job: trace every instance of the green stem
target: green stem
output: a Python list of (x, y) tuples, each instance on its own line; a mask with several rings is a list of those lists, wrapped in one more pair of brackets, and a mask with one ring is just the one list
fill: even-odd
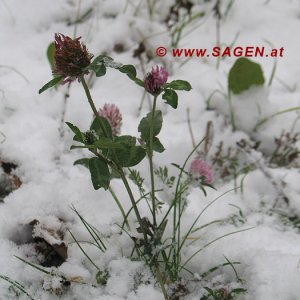
[[(184, 172), (184, 170), (188, 161), (193, 154), (207, 137), (204, 137), (194, 148), (189, 154), (185, 160), (183, 165), (181, 169), (177, 180), (174, 199), (167, 212), (164, 217), (159, 226), (160, 227), (163, 223), (172, 209), (173, 207), (173, 232), (172, 241), (175, 246), (176, 244), (176, 234), (178, 229), (177, 212), (177, 205), (180, 185), (182, 176)], [(178, 272), (179, 266), (177, 259), (181, 256), (179, 256), (180, 252), (176, 254), (176, 249), (175, 251), (172, 247), (170, 249), (169, 256), (169, 258), (173, 250), (174, 251), (173, 256), (173, 258), (174, 276), (178, 276), (179, 270)], [(178, 240), (177, 243), (180, 243), (180, 240)], [(179, 216), (179, 223), (180, 221), (180, 214)]]
[(181, 251), (180, 246), (179, 246), (181, 242), (181, 218), (183, 214), (184, 210), (184, 207), (181, 206), (182, 200), (182, 196), (185, 192), (188, 187), (188, 183), (184, 184), (180, 184), (180, 189), (176, 194), (177, 196), (177, 193), (179, 197), (178, 200), (178, 219), (175, 231), (175, 233), (177, 229), (177, 245), (176, 262), (177, 262), (175, 266), (176, 266), (176, 276), (178, 276), (178, 272), (179, 266), (181, 262), (181, 254), (180, 256)]
[(154, 124), (154, 119), (156, 106), (157, 96), (154, 96), (154, 98), (151, 116), (150, 132), (149, 147), (148, 155), (149, 159), (150, 174), (151, 180), (151, 193), (152, 205), (153, 225), (155, 229), (156, 227), (156, 211), (155, 192), (155, 183), (154, 176), (153, 157), (153, 134), (154, 128), (153, 130)]
[[(132, 192), (125, 175), (122, 168), (115, 163), (111, 162), (110, 161), (110, 166), (118, 171), (124, 184), (129, 196), (136, 215), (138, 222), (141, 227), (144, 237), (146, 243), (147, 245), (147, 236), (142, 219), (139, 212)], [(88, 87), (83, 74), (80, 78), (80, 80), (82, 84), (89, 103), (92, 110), (96, 118), (98, 118), (101, 128), (106, 138), (107, 136), (108, 138), (108, 134), (104, 125), (101, 119), (98, 114), (97, 110), (94, 103)], [(107, 161), (106, 157), (105, 159), (104, 157), (105, 161)]]
[(158, 265), (157, 263), (155, 267), (156, 271), (156, 275), (160, 284), (164, 297), (165, 300), (169, 300), (169, 298), (167, 292), (165, 288), (163, 279), (163, 275), (162, 275)]
[(150, 17), (150, 19), (152, 19), (154, 10), (154, 8), (156, 0), (150, 1), (152, 0), (147, 0), (148, 9)]
[(123, 208), (123, 207), (120, 202), (118, 198), (115, 193), (111, 187), (109, 187), (109, 190), (111, 194), (118, 206), (120, 210), (124, 220), (124, 222), (127, 226), (127, 227), (130, 231), (130, 227), (128, 222), (127, 217)]
[(146, 229), (144, 228), (144, 224), (141, 217), (132, 192), (128, 182), (122, 168), (118, 168), (119, 173), (124, 184), (128, 194), (131, 201), (132, 206), (134, 210), (140, 226), (142, 230), (145, 242), (146, 245), (147, 243), (147, 238)]
[[(177, 204), (178, 198), (177, 187), (176, 190), (174, 199), (173, 216), (173, 242), (174, 248), (171, 247), (171, 248), (173, 251), (173, 265), (174, 271), (173, 271), (175, 276), (177, 276), (177, 259), (175, 247), (176, 247), (176, 233), (177, 215)], [(180, 242), (179, 240), (178, 243)], [(171, 252), (170, 253), (171, 255)]]
[(85, 80), (83, 74), (80, 78), (80, 80), (82, 84), (86, 95), (91, 108), (95, 116), (95, 118), (98, 118), (101, 128), (106, 138), (107, 136), (108, 138), (108, 134), (104, 125), (101, 119), (98, 114), (98, 112), (96, 108), (91, 95), (87, 84)]

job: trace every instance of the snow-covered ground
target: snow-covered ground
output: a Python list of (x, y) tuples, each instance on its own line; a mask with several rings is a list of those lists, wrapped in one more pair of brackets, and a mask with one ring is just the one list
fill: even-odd
[[(81, 166), (73, 166), (73, 161), (88, 155), (84, 150), (70, 150), (73, 134), (62, 122), (67, 84), (38, 95), (38, 91), (51, 77), (51, 70), (45, 53), (56, 32), (71, 36), (82, 36), (82, 40), (93, 54), (107, 53), (119, 62), (135, 65), (141, 78), (156, 64), (165, 65), (170, 73), (170, 79), (184, 79), (191, 83), (193, 90), (189, 92), (180, 92), (178, 110), (173, 110), (159, 100), (158, 106), (164, 113), (163, 128), (159, 136), (167, 151), (155, 155), (155, 165), (168, 166), (170, 173), (176, 175), (178, 171), (171, 163), (182, 164), (193, 146), (187, 119), (187, 108), (195, 141), (202, 139), (206, 132), (207, 122), (212, 121), (212, 145), (206, 157), (211, 164), (219, 146), (223, 141), (223, 156), (227, 156), (227, 148), (238, 149), (236, 169), (251, 164), (246, 176), (244, 171), (234, 179), (233, 173), (225, 177), (221, 167), (215, 164), (216, 190), (209, 190), (206, 198), (198, 187), (190, 192), (182, 230), (186, 229), (208, 203), (223, 193), (241, 185), (242, 189), (228, 192), (207, 209), (199, 221), (200, 226), (218, 219), (223, 221), (204, 228), (190, 238), (197, 239), (183, 254), (184, 259), (217, 237), (236, 231), (242, 232), (224, 237), (211, 245), (195, 256), (188, 266), (196, 278), (211, 268), (230, 261), (241, 263), (234, 265), (241, 283), (230, 266), (218, 269), (206, 282), (200, 280), (187, 283), (190, 292), (183, 300), (200, 299), (206, 291), (202, 287), (231, 289), (237, 287), (247, 289), (247, 293), (239, 295), (236, 299), (255, 300), (300, 300), (300, 238), (299, 231), (300, 213), (299, 158), (292, 157), (288, 163), (280, 163), (274, 158), (270, 165), (269, 161), (276, 148), (274, 140), (284, 132), (294, 135), (300, 130), (298, 110), (273, 117), (253, 131), (258, 121), (275, 113), (300, 105), (300, 57), (299, 52), (300, 2), (296, 0), (247, 0), (221, 0), (220, 43), (228, 45), (247, 46), (284, 47), (284, 55), (276, 59), (263, 57), (251, 58), (262, 65), (266, 82), (263, 87), (255, 87), (231, 98), (237, 130), (232, 130), (226, 95), (228, 73), (236, 58), (231, 56), (221, 60), (217, 69), (217, 58), (173, 58), (170, 53), (163, 58), (156, 57), (155, 51), (160, 45), (170, 49), (171, 38), (165, 20), (175, 0), (156, 1), (152, 18), (148, 14), (147, 1), (95, 0), (26, 0), (0, 0), (0, 126), (1, 136), (0, 161), (17, 165), (12, 172), (23, 184), (5, 197), (0, 206), (0, 274), (24, 285), (24, 289), (35, 299), (56, 299), (155, 300), (163, 299), (160, 289), (142, 263), (128, 260), (133, 244), (127, 234), (120, 235), (121, 214), (110, 193), (93, 189), (88, 170)], [(123, 115), (122, 133), (139, 136), (137, 129), (139, 121), (149, 110), (148, 99), (138, 111), (144, 91), (115, 70), (109, 70), (105, 77), (91, 79), (91, 90), (98, 108), (109, 102), (118, 105)], [(213, 11), (216, 1), (192, 0), (192, 13), (205, 12), (204, 16), (195, 20), (184, 28), (178, 47), (191, 48), (210, 48), (216, 45), (216, 18)], [(70, 286), (61, 286), (57, 277), (41, 272), (16, 258), (17, 256), (38, 265), (42, 259), (38, 243), (32, 239), (32, 234), (52, 244), (64, 242), (68, 249), (66, 261), (57, 268), (44, 268), (73, 280)], [(80, 84), (74, 82), (71, 86), (65, 109), (65, 120), (87, 131), (93, 117)], [(72, 238), (69, 231), (80, 241), (90, 240), (90, 236), (71, 206), (104, 235), (107, 248), (105, 254), (87, 243), (82, 244), (98, 268), (110, 270), (107, 285), (96, 284), (97, 270), (84, 255)], [(13, 288), (6, 280), (0, 280), (0, 299), (28, 299), (26, 295)], [(127, 211), (130, 207), (130, 203), (121, 181), (113, 180), (112, 187)], [(149, 62), (143, 53), (143, 63), (132, 54), (142, 40), (153, 57)], [(74, 26), (74, 20), (90, 10), (88, 17)], [(148, 164), (144, 161), (138, 169), (147, 176)], [(267, 86), (276, 61), (277, 65), (272, 85)], [(300, 144), (297, 140), (290, 143), (288, 149), (299, 149)], [(248, 145), (239, 149), (235, 143), (244, 139)], [(247, 149), (256, 142), (261, 142), (257, 149)], [(207, 110), (207, 100), (215, 90), (222, 91), (213, 94)], [(8, 175), (1, 170), (2, 185)], [(224, 163), (231, 163), (232, 159), (223, 158)], [(147, 212), (147, 206), (140, 205), (141, 210)], [(167, 194), (162, 194), (161, 199), (167, 201)], [(233, 6), (224, 14), (230, 2)], [(137, 187), (131, 186), (138, 196)], [(151, 180), (146, 177), (146, 187)]]

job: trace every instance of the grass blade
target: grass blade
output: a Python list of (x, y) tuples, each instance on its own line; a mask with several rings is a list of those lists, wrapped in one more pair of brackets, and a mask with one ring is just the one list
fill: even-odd
[(30, 262), (29, 262), (22, 258), (17, 256), (15, 256), (15, 257), (23, 262), (28, 265), (48, 275), (51, 275), (51, 272), (48, 271)]
[(250, 230), (256, 227), (250, 227), (252, 228), (248, 228), (236, 231), (229, 233), (228, 233), (217, 238), (208, 243), (198, 250), (186, 260), (184, 264), (181, 267), (179, 271), (180, 272), (183, 267), (185, 267), (189, 261), (193, 258), (200, 252), (206, 248), (210, 245), (219, 240), (225, 237), (238, 233)]
[(25, 290), (24, 286), (19, 283), (18, 282), (13, 280), (6, 276), (0, 275), (0, 278), (8, 282), (18, 289), (26, 295), (29, 299), (34, 300), (34, 298)]
[[(93, 227), (93, 226), (88, 223), (79, 213), (74, 206), (72, 208), (73, 210), (77, 215), (80, 219), (83, 224), (98, 246), (100, 250), (104, 253), (106, 249), (107, 249), (105, 245), (102, 241), (100, 237), (96, 231)], [(99, 243), (100, 241), (101, 245)]]
[[(223, 196), (232, 191), (236, 190), (236, 188), (233, 188), (223, 193), (208, 204), (200, 213), (195, 220), (186, 234), (183, 239), (179, 247), (179, 250), (180, 252), (186, 240), (192, 231), (194, 227), (198, 221), (199, 219), (206, 210), (213, 204)], [(179, 240), (178, 242), (180, 242)]]
[(78, 241), (77, 241), (75, 237), (71, 232), (72, 231), (68, 230), (74, 240), (80, 249), (87, 258), (97, 270), (101, 270), (100, 269), (93, 261), (88, 255), (85, 251), (81, 246)]

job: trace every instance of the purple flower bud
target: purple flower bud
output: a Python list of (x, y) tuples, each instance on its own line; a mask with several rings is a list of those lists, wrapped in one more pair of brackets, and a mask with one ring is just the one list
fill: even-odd
[(83, 74), (87, 74), (89, 73), (86, 68), (90, 65), (93, 55), (88, 52), (85, 45), (79, 42), (80, 38), (73, 39), (60, 33), (55, 33), (55, 43), (54, 64), (55, 62), (53, 73), (62, 76), (64, 79), (64, 83), (73, 81), (80, 78)]
[(193, 178), (203, 180), (203, 182), (208, 184), (212, 184), (214, 180), (214, 174), (213, 169), (209, 166), (205, 160), (198, 158), (197, 158), (193, 160), (190, 167), (190, 171), (192, 175)]
[(147, 92), (151, 93), (152, 95), (156, 96), (160, 94), (162, 90), (162, 86), (167, 82), (168, 78), (168, 74), (167, 70), (163, 67), (156, 66), (152, 68), (152, 71), (147, 74), (144, 79), (144, 86)]
[(102, 109), (101, 107), (98, 112), (99, 116), (104, 117), (110, 123), (112, 130), (112, 134), (115, 136), (119, 135), (122, 123), (122, 114), (121, 114), (119, 109), (116, 105), (112, 104), (105, 104)]

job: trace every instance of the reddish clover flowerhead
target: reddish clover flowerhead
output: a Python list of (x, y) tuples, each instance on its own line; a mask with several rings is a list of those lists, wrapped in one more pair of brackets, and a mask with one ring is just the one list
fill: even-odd
[(99, 116), (104, 117), (110, 123), (112, 130), (112, 134), (115, 136), (119, 135), (120, 133), (122, 122), (122, 114), (121, 114), (119, 109), (116, 105), (112, 104), (105, 104), (102, 109), (101, 107), (98, 112)]
[(167, 82), (168, 78), (168, 71), (163, 67), (156, 66), (152, 68), (152, 71), (147, 74), (144, 79), (144, 86), (147, 92), (151, 93), (152, 95), (156, 96), (160, 94), (162, 90), (162, 86)]
[(86, 68), (90, 65), (93, 55), (89, 53), (85, 45), (79, 41), (82, 38), (80, 37), (73, 39), (60, 33), (56, 33), (55, 36), (54, 66), (53, 73), (62, 76), (64, 79), (64, 83), (73, 81), (80, 78), (83, 74), (89, 74), (88, 70)]
[(190, 167), (190, 172), (193, 178), (199, 180), (200, 178), (201, 182), (208, 184), (212, 184), (214, 181), (214, 174), (213, 170), (205, 160), (198, 158), (197, 158), (193, 160)]

